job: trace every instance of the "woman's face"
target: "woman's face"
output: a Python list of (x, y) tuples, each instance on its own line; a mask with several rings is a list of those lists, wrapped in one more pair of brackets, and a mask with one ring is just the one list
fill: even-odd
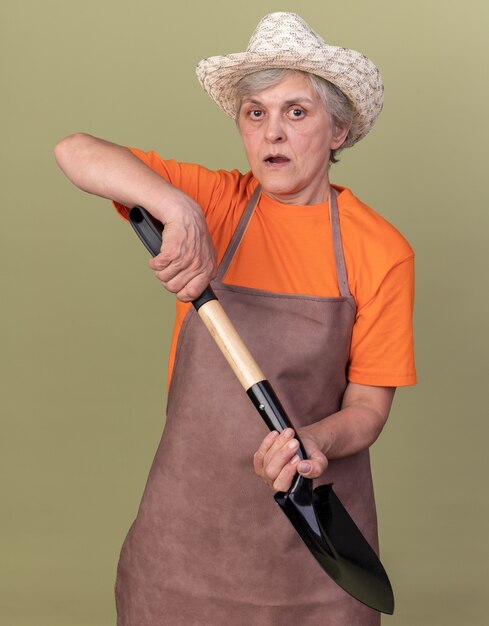
[(301, 205), (322, 203), (327, 199), (329, 189), (328, 172), (330, 151), (339, 147), (345, 139), (348, 129), (333, 130), (330, 117), (314, 88), (302, 74), (288, 76), (275, 86), (243, 99), (238, 120), (243, 143), (252, 172), (268, 195), (284, 203)]

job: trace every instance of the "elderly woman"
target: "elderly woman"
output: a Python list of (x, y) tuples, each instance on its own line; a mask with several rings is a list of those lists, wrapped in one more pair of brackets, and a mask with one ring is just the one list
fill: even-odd
[[(149, 476), (138, 515), (125, 541), (119, 563), (116, 590), (119, 625), (227, 626), (379, 624), (379, 614), (353, 599), (324, 575), (270, 496), (270, 491), (287, 491), (296, 473), (330, 483), (372, 546), (377, 547), (376, 519), (368, 451), (386, 423), (396, 386), (415, 384), (412, 343), (413, 251), (395, 229), (345, 188), (329, 184), (329, 171), (339, 149), (355, 144), (370, 131), (382, 107), (382, 82), (374, 63), (355, 51), (328, 45), (296, 14), (274, 13), (261, 19), (245, 52), (206, 59), (197, 66), (198, 80), (213, 99), (237, 123), (251, 171), (210, 171), (202, 166), (162, 159), (156, 153), (121, 147), (87, 135), (71, 135), (56, 145), (56, 159), (67, 176), (81, 189), (113, 200), (118, 211), (127, 217), (128, 208), (139, 203), (165, 225), (164, 245), (149, 265), (166, 288), (177, 295), (177, 313), (169, 366), (170, 384), (166, 427)], [(189, 303), (201, 293), (210, 280), (222, 303), (281, 398), (306, 447), (309, 459), (299, 462), (297, 440), (292, 429), (266, 434), (264, 427)]]

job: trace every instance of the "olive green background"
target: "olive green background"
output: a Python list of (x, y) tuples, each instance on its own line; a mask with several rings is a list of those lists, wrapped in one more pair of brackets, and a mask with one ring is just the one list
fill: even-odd
[(384, 561), (396, 590), (396, 614), (383, 620), (393, 626), (478, 626), (487, 623), (489, 551), (487, 367), (489, 299), (487, 285), (489, 219), (486, 200), (489, 22), (487, 0), (390, 0), (199, 2), (99, 0), (0, 0), (1, 94), (1, 410), (0, 623), (11, 626), (102, 626), (114, 624), (113, 585), (119, 548), (136, 511), (164, 420), (167, 354), (173, 304), (147, 269), (147, 253), (107, 202), (74, 189), (56, 167), (51, 153), (56, 140), (78, 130), (211, 167), (247, 168), (235, 127), (200, 90), (193, 69), (202, 57), (244, 50), (258, 19), (271, 10), (296, 10), (331, 43), (361, 50), (379, 64), (386, 86), (385, 109), (374, 131), (335, 165), (331, 180), (347, 186), (403, 231), (417, 253), (416, 345), (419, 386), (398, 391), (390, 422), (372, 451)]

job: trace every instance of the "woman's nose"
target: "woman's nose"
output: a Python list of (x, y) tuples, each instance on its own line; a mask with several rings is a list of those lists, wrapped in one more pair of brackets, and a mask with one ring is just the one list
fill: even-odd
[(281, 120), (279, 116), (269, 116), (265, 132), (265, 137), (268, 141), (273, 143), (282, 142), (285, 140), (285, 131)]

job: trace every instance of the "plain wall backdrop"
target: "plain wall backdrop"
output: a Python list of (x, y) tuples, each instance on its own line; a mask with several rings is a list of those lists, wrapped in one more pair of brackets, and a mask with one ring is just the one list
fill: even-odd
[(119, 549), (135, 514), (163, 425), (166, 396), (166, 361), (174, 302), (158, 285), (147, 266), (148, 255), (107, 201), (84, 194), (70, 185), (53, 162), (53, 145), (62, 137), (78, 130), (212, 168), (247, 168), (236, 128), (200, 89), (193, 70), (200, 58), (244, 50), (260, 17), (275, 10), (297, 11), (330, 43), (361, 50), (378, 64), (386, 86), (384, 111), (372, 133), (354, 149), (345, 152), (330, 174), (333, 181), (347, 186), (401, 230), (415, 249), (417, 261), (416, 346), (419, 386), (398, 391), (388, 426), (372, 450), (383, 558), (396, 592), (397, 612), (382, 623), (394, 626), (481, 626), (487, 623), (489, 559), (487, 360), (489, 299), (487, 285), (489, 223), (486, 198), (489, 24), (487, 0), (257, 1), (237, 3), (227, 1), (101, 0), (4, 0), (0, 3), (1, 139), (1, 408), (0, 623), (12, 626), (107, 626), (114, 623), (113, 586)]

